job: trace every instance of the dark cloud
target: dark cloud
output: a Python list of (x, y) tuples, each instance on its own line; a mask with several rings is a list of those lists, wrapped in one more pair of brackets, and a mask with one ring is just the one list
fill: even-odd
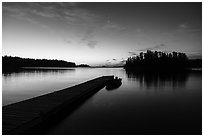
[(157, 50), (165, 46), (166, 45), (162, 43), (153, 47), (140, 49), (137, 51), (142, 51), (153, 50)]
[(158, 47), (162, 47), (166, 45), (162, 43), (163, 44), (159, 44)]
[(177, 30), (179, 32), (201, 32), (202, 30), (202, 28), (198, 26), (186, 24), (187, 23), (182, 23), (184, 24), (179, 24)]
[(31, 19), (37, 21), (40, 23), (42, 23), (42, 18), (52, 19), (55, 20), (57, 19), (62, 21), (66, 24), (77, 25), (89, 25), (94, 22), (95, 22), (95, 18), (97, 18), (97, 16), (96, 16), (88, 10), (77, 6), (78, 5), (77, 3), (69, 2), (21, 2), (17, 3), (9, 2), (5, 2), (4, 1), (2, 10), (4, 11), (3, 14), (15, 16), (18, 18), (23, 17), (25, 20), (26, 18)]
[(185, 29), (189, 27), (187, 24), (179, 24), (178, 28), (181, 29)]
[(72, 42), (73, 41), (67, 40), (65, 40), (66, 43), (71, 44)]
[(121, 60), (120, 63), (124, 64), (126, 61), (127, 60)]
[[(4, 2), (3, 5), (3, 16), (10, 16), (27, 21), (30, 23), (38, 25), (49, 30), (55, 29), (55, 24), (59, 23), (58, 21), (63, 24), (60, 25), (62, 31), (67, 28), (68, 29), (80, 28), (85, 32), (80, 38), (79, 36), (80, 41), (88, 44), (84, 44), (90, 48), (94, 48), (97, 43), (97, 42), (94, 38), (94, 34), (95, 30), (98, 26), (97, 22), (99, 17), (97, 16), (92, 12), (87, 9), (83, 8), (78, 5), (81, 3), (67, 2), (28, 2), (12, 3)], [(70, 41), (66, 41), (67, 43), (71, 43)], [(48, 22), (49, 19), (49, 24)]]
[(162, 52), (169, 53), (174, 52), (171, 50), (162, 50)]
[(89, 41), (87, 45), (87, 46), (91, 48), (95, 48), (95, 46), (96, 46), (98, 42), (94, 40), (93, 41)]
[(192, 59), (202, 59), (202, 53), (201, 53), (197, 51), (198, 52), (188, 52), (186, 53), (189, 58)]
[(128, 52), (129, 54), (133, 56), (133, 55), (137, 55), (137, 53), (133, 52)]
[(91, 30), (87, 30), (81, 40), (84, 41), (91, 39), (94, 35), (93, 36), (93, 31)]
[(125, 30), (126, 28), (124, 26), (114, 23), (109, 20), (108, 20), (102, 28), (103, 29), (108, 30), (112, 32), (113, 31), (117, 32), (121, 32)]

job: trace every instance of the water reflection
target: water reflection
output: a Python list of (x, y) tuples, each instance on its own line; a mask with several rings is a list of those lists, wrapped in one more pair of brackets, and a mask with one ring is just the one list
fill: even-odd
[(67, 70), (26, 70), (14, 73), (3, 74), (2, 81), (2, 102), (3, 106), (33, 97), (45, 94), (75, 85), (103, 75), (113, 75), (122, 78), (122, 85), (116, 89), (108, 91), (104, 89), (96, 93), (93, 97), (89, 98), (86, 102), (70, 115), (68, 116), (58, 124), (54, 124), (55, 127), (51, 128), (50, 131), (45, 131), (45, 134), (88, 134), (158, 134), (180, 134), (201, 133), (202, 123), (202, 75), (201, 71), (181, 72), (168, 73), (160, 72), (142, 72), (126, 71), (122, 68), (70, 68)]
[(52, 68), (48, 69), (40, 69), (42, 68), (37, 69), (33, 69), (29, 68), (31, 69), (22, 69), (14, 71), (4, 72), (2, 74), (4, 78), (14, 77), (27, 76), (38, 75), (39, 77), (39, 75), (43, 76), (50, 75), (56, 75), (64, 73), (71, 72), (75, 71), (75, 69), (50, 69)]
[(168, 72), (156, 72), (138, 71), (134, 71), (126, 70), (126, 74), (128, 78), (129, 81), (139, 81), (140, 87), (148, 87), (146, 88), (152, 87), (156, 87), (154, 88), (161, 87), (174, 87), (172, 88), (179, 87), (184, 87), (186, 84), (187, 79), (188, 81), (189, 73), (191, 72), (186, 71)]
[(2, 73), (2, 91), (3, 89), (2, 96), (2, 104), (5, 105), (13, 103), (33, 97), (37, 96), (57, 90), (69, 86), (69, 78), (67, 78), (67, 76), (72, 77), (75, 73), (75, 69), (67, 69), (69, 70), (61, 69), (22, 69), (17, 71), (7, 72)]

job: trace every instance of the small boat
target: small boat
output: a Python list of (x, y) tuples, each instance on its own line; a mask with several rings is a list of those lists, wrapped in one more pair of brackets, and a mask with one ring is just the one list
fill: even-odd
[(117, 88), (121, 86), (122, 84), (122, 79), (117, 77), (115, 79), (111, 80), (107, 83), (106, 88), (108, 90), (112, 90)]

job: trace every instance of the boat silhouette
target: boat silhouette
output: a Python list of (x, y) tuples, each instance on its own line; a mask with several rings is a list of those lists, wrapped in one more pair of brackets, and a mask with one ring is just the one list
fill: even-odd
[(122, 79), (117, 77), (115, 79), (108, 81), (108, 83), (106, 85), (106, 90), (112, 90), (116, 89), (122, 85)]

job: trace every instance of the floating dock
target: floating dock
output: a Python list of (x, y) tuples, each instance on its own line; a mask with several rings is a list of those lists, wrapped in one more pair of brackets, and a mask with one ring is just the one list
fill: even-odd
[(48, 119), (53, 118), (58, 113), (64, 109), (68, 109), (72, 107), (75, 103), (79, 102), (79, 101), (89, 97), (90, 95), (95, 93), (101, 89), (106, 86), (107, 82), (113, 79), (115, 77), (113, 76), (103, 76), (98, 78), (97, 78), (78, 85), (58, 91), (55, 91), (51, 93), (36, 97), (26, 100), (9, 105), (5, 106), (3, 106), (2, 111), (2, 134), (22, 134), (26, 132), (28, 130), (44, 122)]

